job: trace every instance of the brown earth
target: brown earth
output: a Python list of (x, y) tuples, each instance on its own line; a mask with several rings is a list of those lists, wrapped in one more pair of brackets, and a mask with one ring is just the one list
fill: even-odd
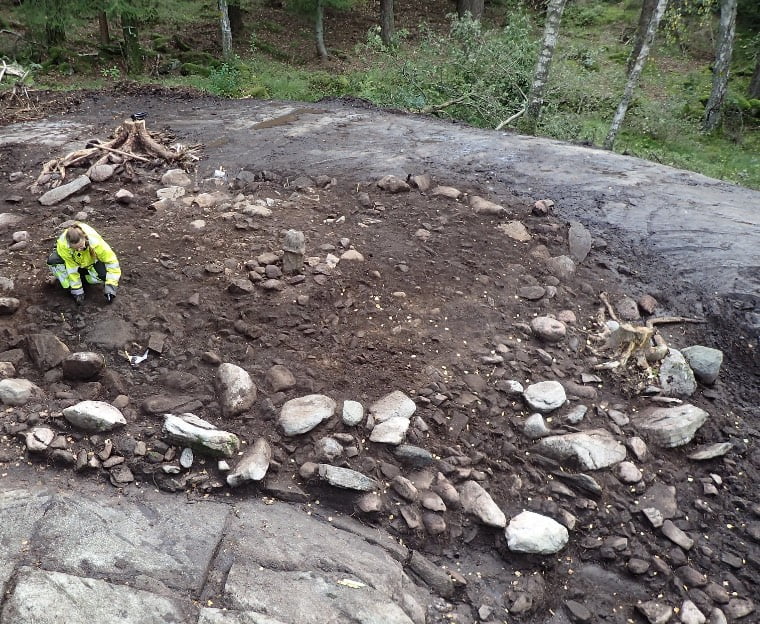
[[(533, 453), (522, 427), (530, 412), (521, 400), (503, 391), (507, 380), (529, 383), (557, 379), (567, 387), (571, 403), (550, 416), (548, 425), (557, 432), (577, 430), (563, 416), (580, 403), (590, 408), (579, 429), (608, 428), (623, 442), (637, 433), (631, 425), (615, 425), (608, 415), (612, 408), (632, 415), (655, 403), (641, 391), (653, 382), (632, 361), (622, 374), (593, 370), (603, 359), (591, 353), (589, 341), (598, 331), (602, 291), (616, 304), (637, 290), (610, 268), (626, 252), (597, 238), (589, 259), (567, 280), (550, 273), (545, 257), (567, 254), (567, 223), (554, 215), (533, 214), (534, 198), (523, 191), (496, 197), (477, 184), (459, 190), (496, 201), (507, 209), (503, 217), (475, 214), (465, 203), (423, 192), (388, 193), (350, 171), (319, 181), (320, 171), (300, 171), (296, 153), (289, 171), (255, 171), (256, 181), (235, 190), (198, 177), (196, 193), (217, 190), (272, 204), (272, 217), (247, 217), (233, 211), (231, 198), (207, 210), (188, 202), (151, 210), (166, 163), (127, 169), (58, 206), (42, 207), (28, 188), (50, 155), (42, 146), (11, 144), (0, 148), (0, 175), (5, 211), (23, 216), (23, 222), (1, 234), (9, 245), (13, 230), (28, 230), (31, 243), (19, 251), (0, 251), (0, 274), (13, 279), (21, 307), (14, 315), (0, 318), (0, 351), (22, 349), (16, 373), (45, 389), (45, 398), (5, 410), (0, 419), (5, 434), (0, 447), (4, 488), (60, 478), (62, 487), (99, 488), (110, 480), (109, 470), (54, 466), (51, 457), (25, 453), (23, 435), (39, 423), (60, 432), (59, 447), (73, 455), (102, 452), (108, 436), (136, 479), (116, 491), (129, 497), (153, 487), (191, 497), (282, 496), (352, 514), (387, 530), (466, 581), (452, 601), (456, 621), (475, 622), (479, 606), (492, 609), (483, 621), (566, 622), (574, 599), (592, 614), (573, 621), (638, 622), (635, 603), (654, 598), (679, 608), (687, 596), (707, 614), (724, 600), (673, 574), (689, 565), (737, 601), (757, 596), (759, 453), (753, 448), (759, 433), (750, 419), (760, 395), (740, 363), (728, 354), (716, 388), (701, 387), (688, 401), (712, 414), (688, 447), (662, 450), (651, 444), (638, 484), (622, 484), (610, 469), (592, 473), (602, 492), (594, 495), (572, 480), (576, 472)], [(339, 463), (387, 483), (400, 473), (423, 487), (427, 477), (442, 472), (454, 483), (477, 478), (509, 518), (527, 508), (574, 524), (569, 546), (556, 556), (521, 555), (508, 551), (503, 532), (485, 527), (453, 508), (442, 514), (446, 531), (436, 535), (415, 523), (422, 510), (384, 487), (385, 510), (366, 516), (355, 510), (356, 497), (299, 477), (299, 467), (314, 459), (314, 444), (321, 436), (346, 433), (359, 453)], [(279, 408), (286, 400), (315, 392), (368, 404), (397, 389), (414, 398), (419, 419), (406, 440), (431, 452), (437, 460), (432, 472), (408, 466), (387, 446), (370, 443), (368, 430), (346, 427), (335, 417), (301, 438), (285, 438), (275, 427)], [(179, 475), (163, 474), (181, 450), (161, 440), (162, 411), (190, 411), (250, 443), (263, 436), (275, 451), (265, 484), (229, 490), (214, 460), (201, 459)], [(82, 210), (119, 255), (124, 275), (116, 302), (108, 307), (98, 287), (88, 287), (86, 305), (77, 309), (68, 293), (46, 283), (46, 259), (64, 222)], [(289, 228), (305, 232), (308, 257), (358, 250), (364, 261), (343, 260), (331, 271), (306, 264), (302, 281), (282, 277), (281, 290), (235, 294), (229, 289), (232, 279), (247, 279), (264, 252), (278, 252)], [(39, 371), (26, 352), (28, 335), (52, 332), (73, 351), (96, 351), (106, 358), (108, 372), (95, 382), (74, 383), (62, 378), (60, 367)], [(674, 522), (698, 542), (691, 550), (679, 549), (638, 512), (637, 499), (657, 483), (676, 486), (679, 506)], [(252, 374), (260, 393), (254, 408), (233, 420), (221, 417), (214, 383), (218, 361), (237, 363)], [(86, 398), (113, 402), (121, 396), (128, 425), (113, 435), (82, 435), (61, 419), (61, 409)], [(84, 116), (89, 106), (108, 107), (108, 94), (33, 94), (32, 102), (13, 102), (5, 110), (3, 123), (70, 110)], [(714, 343), (716, 328), (708, 324), (679, 323), (660, 326), (661, 335), (673, 347)], [(529, 330), (532, 317), (573, 313), (565, 341), (543, 344)], [(733, 441), (728, 456), (701, 463), (687, 459), (698, 443)], [(293, 372), (297, 385), (285, 392), (272, 392), (266, 374), (277, 363)], [(509, 239), (497, 226), (511, 220), (521, 220), (533, 237), (527, 244)], [(170, 108), (192, 96), (155, 91), (152, 105)], [(164, 345), (133, 367), (126, 356), (144, 353), (151, 334)], [(534, 301), (516, 294), (523, 286), (547, 286), (550, 294)], [(133, 453), (138, 440), (160, 455), (153, 463)], [(112, 198), (121, 187), (136, 195), (128, 208)], [(580, 384), (583, 372), (600, 374), (601, 383)], [(298, 174), (312, 177), (308, 188), (296, 190)], [(640, 559), (649, 565), (633, 574), (631, 562)], [(207, 222), (201, 231), (189, 225), (200, 218)], [(9, 175), (20, 170), (24, 177), (11, 183)], [(202, 99), (196, 106), (213, 108), (213, 101)]]

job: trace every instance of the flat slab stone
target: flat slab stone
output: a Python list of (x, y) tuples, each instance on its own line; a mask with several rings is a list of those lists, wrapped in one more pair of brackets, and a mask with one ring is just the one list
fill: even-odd
[(94, 622), (118, 622), (122, 624), (165, 624), (169, 622), (193, 622), (198, 615), (191, 603), (95, 579), (25, 567), (19, 571), (15, 587), (5, 603), (0, 620), (0, 624), (90, 624)]
[[(151, 589), (158, 583), (171, 587), (185, 587), (199, 593), (204, 583), (207, 568), (224, 531), (224, 522), (229, 512), (211, 503), (197, 502), (192, 505), (178, 505), (172, 499), (165, 502), (158, 498), (142, 498), (139, 506), (131, 502), (121, 507), (117, 501), (98, 501), (72, 496), (57, 496), (37, 527), (38, 558), (41, 567), (81, 575), (85, 569), (95, 576), (107, 577), (114, 582), (127, 582), (134, 587)], [(164, 538), (172, 535), (171, 545)]]
[(95, 345), (107, 348), (122, 348), (136, 339), (135, 328), (129, 323), (118, 317), (104, 317), (102, 316), (94, 322), (92, 327), (86, 332), (87, 341)]
[(634, 426), (645, 433), (652, 441), (661, 446), (667, 448), (685, 445), (692, 440), (696, 432), (704, 423), (709, 415), (706, 411), (690, 404), (685, 404), (668, 408), (651, 408), (632, 420)]
[(0, 591), (5, 594), (7, 584), (10, 578), (17, 560), (25, 544), (29, 542), (38, 521), (51, 501), (51, 496), (44, 490), (36, 489), (34, 490), (11, 490), (0, 492), (0, 552)]

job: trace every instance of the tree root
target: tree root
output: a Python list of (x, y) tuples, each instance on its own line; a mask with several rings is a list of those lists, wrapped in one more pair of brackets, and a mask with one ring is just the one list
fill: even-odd
[(102, 143), (97, 139), (89, 141), (84, 149), (73, 151), (61, 158), (46, 162), (32, 189), (53, 188), (63, 183), (66, 177), (67, 169), (71, 167), (92, 167), (109, 162), (128, 166), (131, 162), (151, 163), (156, 160), (177, 164), (186, 168), (193, 163), (198, 161), (197, 153), (201, 145), (189, 147), (178, 145), (167, 147), (149, 133), (142, 118), (124, 121), (115, 131), (112, 139)]

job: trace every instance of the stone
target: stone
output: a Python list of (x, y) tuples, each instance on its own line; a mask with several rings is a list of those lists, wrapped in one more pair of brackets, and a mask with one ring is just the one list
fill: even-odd
[(562, 255), (564, 256), (552, 257), (545, 261), (549, 272), (562, 281), (567, 281), (572, 278), (576, 271), (575, 262), (570, 257)]
[(454, 187), (439, 185), (432, 189), (431, 195), (444, 197), (450, 199), (456, 200), (460, 199), (463, 195), (463, 193)]
[(43, 452), (47, 450), (55, 438), (55, 433), (52, 429), (45, 427), (35, 427), (25, 434), (25, 442), (27, 449), (31, 452)]
[(531, 328), (533, 335), (545, 342), (552, 343), (560, 342), (565, 338), (567, 330), (565, 324), (554, 318), (543, 316), (535, 317), (531, 322)]
[(8, 316), (13, 314), (19, 309), (20, 305), (20, 300), (16, 298), (12, 297), (0, 297), (0, 316)]
[(555, 410), (564, 405), (566, 398), (566, 394), (564, 388), (560, 382), (556, 381), (545, 381), (529, 385), (523, 392), (523, 398), (530, 408), (535, 411), (544, 414)]
[(529, 231), (521, 221), (513, 220), (498, 225), (496, 229), (497, 229), (513, 240), (520, 242), (529, 242), (533, 238)]
[(52, 189), (44, 193), (38, 200), (41, 205), (46, 206), (51, 206), (56, 204), (79, 192), (91, 184), (90, 178), (85, 175), (81, 175), (70, 182)]
[(697, 345), (685, 348), (681, 352), (689, 366), (693, 372), (696, 379), (702, 384), (710, 386), (714, 384), (719, 375), (724, 356), (722, 351), (704, 346)]
[(101, 401), (84, 401), (63, 409), (63, 415), (73, 426), (86, 431), (98, 432), (109, 431), (120, 426), (126, 425), (127, 421), (121, 411), (109, 404)]
[(734, 446), (731, 442), (724, 442), (722, 443), (718, 443), (703, 445), (697, 448), (691, 453), (689, 454), (689, 458), (696, 461), (705, 461), (719, 457), (725, 456)]
[(671, 607), (655, 601), (646, 601), (636, 605), (636, 609), (645, 617), (650, 624), (665, 624), (670, 620), (673, 615), (673, 610)]
[(218, 367), (216, 381), (223, 413), (227, 417), (235, 416), (249, 410), (257, 398), (257, 389), (248, 372), (239, 366), (229, 363), (223, 363)]
[(19, 406), (24, 405), (30, 401), (33, 397), (41, 397), (45, 394), (42, 389), (27, 379), (7, 378), (0, 380), (0, 400), (5, 405)]
[(199, 418), (191, 413), (185, 413), (178, 416), (166, 413), (162, 431), (170, 441), (190, 447), (199, 452), (214, 457), (224, 457), (229, 458), (234, 456), (240, 448), (240, 440), (235, 434), (217, 429), (210, 423)]
[(343, 404), (342, 420), (344, 424), (351, 427), (356, 426), (361, 423), (364, 418), (364, 409), (362, 404), (356, 401), (350, 400), (345, 400)]
[(371, 404), (369, 408), (370, 413), (377, 423), (382, 423), (391, 418), (398, 417), (410, 419), (416, 410), (416, 404), (407, 395), (400, 391), (395, 391), (388, 394)]
[(403, 442), (410, 424), (410, 419), (402, 417), (393, 417), (376, 424), (373, 428), (370, 437), (370, 441), (384, 444), (397, 445)]
[(378, 188), (393, 194), (405, 192), (409, 192), (412, 188), (404, 180), (392, 175), (386, 175), (376, 182)]
[(469, 202), (471, 209), (477, 214), (481, 214), (499, 216), (506, 212), (505, 208), (499, 204), (487, 200), (478, 196), (471, 196)]
[(332, 417), (336, 409), (336, 401), (324, 395), (313, 394), (289, 400), (281, 408), (278, 423), (286, 436), (294, 436), (304, 434), (313, 429), (322, 422)]
[(696, 391), (697, 386), (694, 374), (682, 353), (676, 349), (670, 348), (660, 364), (659, 379), (660, 385), (665, 393), (669, 396), (680, 397), (689, 397)]
[(273, 392), (278, 392), (290, 390), (296, 385), (296, 379), (292, 372), (286, 367), (282, 365), (274, 365), (267, 371), (266, 378), (269, 385)]
[(480, 484), (473, 480), (467, 480), (459, 488), (459, 497), (462, 509), (466, 512), (476, 517), (485, 525), (500, 528), (506, 527), (506, 517), (484, 488)]
[(350, 469), (334, 466), (327, 464), (318, 464), (318, 471), (319, 477), (335, 487), (359, 491), (370, 492), (379, 489), (379, 484), (375, 480), (359, 472)]
[(226, 477), (227, 484), (231, 487), (237, 487), (245, 483), (261, 481), (265, 476), (270, 465), (272, 454), (272, 449), (268, 442), (263, 438), (257, 438), (253, 445), (243, 456), (235, 468)]
[(642, 478), (642, 473), (632, 462), (624, 461), (616, 466), (615, 471), (617, 478), (623, 483), (632, 484), (640, 482)]
[(570, 256), (573, 261), (579, 264), (585, 260), (592, 247), (593, 238), (589, 231), (578, 221), (571, 221), (568, 235), (568, 240)]
[(653, 441), (660, 446), (668, 448), (680, 446), (687, 444), (692, 440), (696, 432), (706, 421), (709, 415), (706, 411), (691, 404), (683, 404), (675, 407), (653, 408), (646, 409), (638, 416), (632, 419), (633, 425)]
[(67, 356), (62, 362), (63, 378), (78, 381), (83, 381), (92, 379), (99, 376), (105, 367), (105, 360), (100, 354), (92, 352), (75, 352)]
[(43, 334), (32, 334), (26, 337), (27, 350), (32, 361), (40, 370), (45, 371), (49, 370), (59, 365), (66, 357), (70, 355), (70, 350), (62, 341), (52, 334), (45, 333)]
[(568, 544), (569, 534), (566, 527), (546, 516), (529, 511), (524, 511), (511, 519), (505, 531), (508, 546), (511, 551), (538, 554), (552, 554), (560, 551)]
[(683, 531), (677, 527), (670, 519), (664, 521), (662, 527), (662, 531), (665, 536), (677, 545), (688, 551), (693, 547), (694, 541)]
[(569, 461), (578, 465), (582, 470), (597, 470), (612, 466), (624, 460), (626, 456), (626, 448), (606, 430), (596, 429), (575, 433), (545, 437), (540, 440), (534, 447), (537, 452), (561, 461)]

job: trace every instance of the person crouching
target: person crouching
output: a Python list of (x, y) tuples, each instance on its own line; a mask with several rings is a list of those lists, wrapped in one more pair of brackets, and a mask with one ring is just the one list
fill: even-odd
[(109, 304), (115, 298), (121, 274), (118, 258), (107, 242), (90, 226), (84, 223), (77, 222), (66, 229), (57, 240), (55, 249), (48, 258), (47, 262), (53, 274), (63, 288), (70, 291), (77, 305), (83, 305), (85, 298), (82, 277), (90, 284), (104, 284), (105, 299)]

